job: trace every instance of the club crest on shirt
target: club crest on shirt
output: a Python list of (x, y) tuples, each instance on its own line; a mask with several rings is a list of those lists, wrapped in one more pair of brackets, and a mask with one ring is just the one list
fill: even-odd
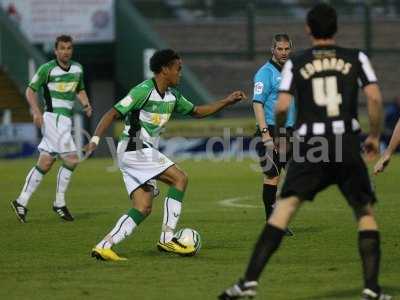
[(264, 85), (262, 82), (256, 82), (254, 85), (254, 94), (257, 95), (258, 95), (262, 94)]

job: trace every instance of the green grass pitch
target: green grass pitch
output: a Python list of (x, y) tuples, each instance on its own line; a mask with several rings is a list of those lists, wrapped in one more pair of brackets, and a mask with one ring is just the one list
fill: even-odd
[[(233, 283), (244, 271), (251, 251), (264, 222), (260, 193), (262, 180), (260, 173), (254, 170), (256, 163), (250, 160), (213, 162), (205, 161), (185, 161), (178, 164), (189, 173), (189, 183), (179, 227), (192, 227), (201, 234), (203, 247), (197, 257), (183, 258), (158, 252), (156, 247), (162, 220), (162, 206), (166, 188), (162, 185), (162, 195), (154, 201), (153, 213), (141, 225), (134, 235), (116, 247), (118, 253), (129, 258), (127, 262), (111, 263), (97, 261), (89, 256), (90, 250), (112, 227), (116, 221), (131, 206), (119, 171), (109, 172), (106, 168), (112, 165), (111, 160), (91, 159), (82, 163), (75, 172), (67, 196), (68, 205), (76, 219), (73, 223), (62, 223), (51, 209), (55, 188), (57, 166), (47, 175), (29, 204), (28, 224), (20, 224), (11, 210), (9, 202), (17, 197), (26, 175), (36, 161), (30, 160), (1, 161), (0, 200), (0, 299), (192, 299), (215, 299), (222, 289)], [(359, 258), (356, 248), (357, 234), (351, 211), (336, 188), (331, 188), (319, 195), (313, 204), (305, 204), (292, 225), (296, 237), (285, 239), (279, 251), (263, 274), (259, 289), (259, 299), (288, 300), (331, 300), (358, 299), (362, 285)], [(381, 282), (387, 291), (395, 295), (400, 295), (399, 274), (400, 269), (399, 198), (399, 179), (400, 159), (395, 158), (386, 173), (374, 179), (380, 203), (376, 210), (383, 238), (382, 249)], [(235, 198), (237, 206), (223, 206), (220, 201)]]

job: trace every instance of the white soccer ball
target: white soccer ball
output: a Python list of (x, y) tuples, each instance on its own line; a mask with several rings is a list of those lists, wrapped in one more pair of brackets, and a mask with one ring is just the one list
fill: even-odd
[(174, 236), (178, 241), (180, 243), (186, 246), (192, 246), (196, 249), (192, 255), (196, 254), (200, 251), (201, 247), (201, 239), (200, 234), (196, 231), (192, 229), (188, 228), (184, 228), (177, 231)]

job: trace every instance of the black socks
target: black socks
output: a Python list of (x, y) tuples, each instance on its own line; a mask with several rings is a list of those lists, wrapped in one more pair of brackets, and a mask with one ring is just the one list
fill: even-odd
[(274, 204), (275, 204), (276, 200), (277, 187), (276, 185), (272, 185), (266, 184), (264, 182), (263, 189), (263, 200), (265, 208), (266, 220), (268, 220), (272, 213)]
[(278, 248), (286, 231), (269, 224), (266, 224), (258, 240), (254, 250), (244, 278), (247, 281), (258, 281), (260, 275), (269, 259), (272, 255)]
[(366, 288), (370, 289), (379, 294), (380, 292), (380, 287), (378, 283), (378, 278), (380, 262), (380, 236), (378, 231), (372, 230), (366, 230), (361, 232), (360, 230), (358, 240), (359, 252), (361, 257), (363, 270), (364, 284)]

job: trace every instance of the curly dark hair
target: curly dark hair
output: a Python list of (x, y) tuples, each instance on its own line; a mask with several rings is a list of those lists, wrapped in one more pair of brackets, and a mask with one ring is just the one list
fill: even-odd
[(157, 74), (161, 72), (163, 66), (164, 67), (169, 66), (175, 60), (180, 59), (180, 57), (174, 50), (170, 49), (164, 49), (156, 51), (150, 59), (150, 67), (151, 71)]

